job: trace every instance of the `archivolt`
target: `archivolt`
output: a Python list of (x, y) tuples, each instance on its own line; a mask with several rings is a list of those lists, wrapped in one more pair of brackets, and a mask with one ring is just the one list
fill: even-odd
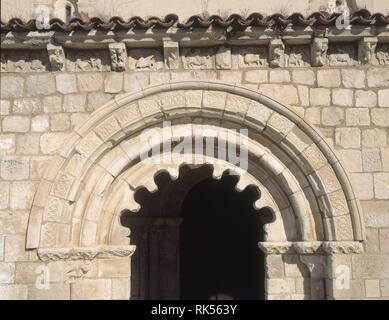
[[(69, 139), (52, 161), (41, 182), (34, 200), (28, 227), (27, 248), (68, 247), (86, 247), (90, 246), (128, 243), (128, 230), (121, 226), (119, 215), (123, 209), (136, 210), (138, 205), (134, 200), (134, 192), (142, 186), (155, 191), (154, 176), (162, 171), (167, 171), (175, 179), (180, 165), (187, 163), (192, 165), (211, 164), (214, 169), (214, 176), (219, 176), (227, 169), (235, 170), (241, 176), (237, 187), (241, 189), (248, 185), (258, 186), (262, 196), (256, 203), (257, 207), (269, 206), (275, 211), (276, 221), (268, 226), (267, 233), (272, 241), (339, 240), (343, 241), (364, 240), (363, 220), (347, 176), (337, 157), (318, 132), (288, 108), (257, 92), (244, 88), (217, 82), (195, 81), (180, 81), (149, 87), (137, 92), (119, 96), (97, 110), (86, 123), (74, 130)], [(165, 119), (172, 122), (170, 136), (178, 136), (181, 129), (189, 129), (194, 133), (200, 128), (212, 128), (214, 133), (242, 127), (249, 128), (248, 145), (239, 148), (247, 148), (249, 159), (249, 169), (245, 173), (232, 164), (217, 159), (194, 154), (179, 157), (175, 165), (158, 165), (146, 164), (139, 159), (139, 151), (143, 143), (139, 137), (142, 130), (151, 127), (161, 131), (161, 124)], [(235, 142), (239, 140), (239, 133), (235, 133)]]

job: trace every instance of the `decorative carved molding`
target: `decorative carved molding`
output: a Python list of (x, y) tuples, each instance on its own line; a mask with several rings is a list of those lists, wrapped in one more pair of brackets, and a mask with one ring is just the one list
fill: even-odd
[(109, 46), (110, 55), (111, 59), (111, 65), (112, 71), (118, 71), (118, 72), (127, 70), (126, 69), (127, 61), (127, 54), (126, 45), (123, 43), (110, 43)]
[(127, 245), (123, 246), (109, 246), (87, 247), (63, 248), (42, 248), (38, 249), (38, 255), (41, 260), (45, 262), (47, 261), (68, 260), (89, 260), (110, 258), (119, 257), (129, 257), (135, 252), (136, 246), (132, 245)]
[(353, 241), (348, 242), (342, 241), (326, 241), (322, 242), (318, 241), (301, 241), (297, 242), (262, 242), (258, 243), (259, 247), (264, 253), (269, 254), (274, 254), (295, 253), (303, 255), (322, 254), (358, 254), (363, 253), (363, 247), (361, 242)]
[(259, 242), (258, 244), (260, 249), (266, 254), (283, 254), (288, 252), (294, 252), (293, 246), (293, 242)]
[(358, 254), (363, 253), (363, 246), (361, 242), (352, 241), (350, 242), (340, 242), (332, 241), (330, 242), (323, 242), (323, 243), (322, 247), (325, 252), (329, 254)]

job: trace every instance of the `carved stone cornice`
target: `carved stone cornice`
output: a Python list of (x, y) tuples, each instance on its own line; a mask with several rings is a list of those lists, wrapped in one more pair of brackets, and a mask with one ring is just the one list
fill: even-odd
[(188, 31), (175, 28), (155, 31), (149, 30), (141, 33), (134, 31), (109, 31), (103, 32), (95, 30), (71, 32), (58, 32), (54, 31), (40, 32), (35, 31), (25, 32), (11, 32), (1, 33), (1, 45), (3, 49), (45, 49), (48, 43), (54, 42), (66, 48), (90, 49), (107, 48), (110, 43), (123, 43), (128, 47), (162, 47), (164, 42), (178, 42), (179, 46), (226, 45), (268, 45), (272, 39), (280, 39), (283, 43), (292, 45), (303, 44), (309, 45), (318, 35), (329, 40), (329, 42), (358, 42), (364, 37), (376, 37), (378, 42), (389, 42), (389, 26), (357, 26), (343, 30), (339, 30), (332, 26), (320, 31), (310, 27), (305, 28), (299, 27), (286, 28), (282, 32), (256, 27), (250, 27), (243, 31), (228, 31), (224, 29), (212, 28), (205, 30), (192, 30)]
[(329, 242), (324, 242), (322, 246), (323, 250), (328, 254), (358, 254), (363, 253), (363, 246), (361, 242), (354, 241), (346, 242), (340, 242), (333, 241)]
[(85, 247), (63, 248), (40, 248), (37, 250), (38, 256), (44, 262), (48, 261), (69, 260), (84, 260), (105, 259), (110, 258), (131, 256), (135, 252), (136, 246), (134, 245), (115, 245), (111, 246)]
[(280, 254), (291, 253), (303, 255), (320, 254), (358, 254), (363, 253), (363, 247), (361, 242), (353, 241), (346, 242), (346, 241), (300, 241), (296, 242), (262, 242), (258, 243), (259, 248), (266, 254)]

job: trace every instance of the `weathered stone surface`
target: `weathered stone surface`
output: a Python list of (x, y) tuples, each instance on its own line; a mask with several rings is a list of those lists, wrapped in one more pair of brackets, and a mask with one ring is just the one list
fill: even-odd
[(366, 76), (365, 75), (365, 71), (361, 70), (349, 69), (343, 69), (342, 72), (342, 81), (343, 85), (347, 88), (364, 88), (365, 86), (365, 80)]
[(362, 151), (363, 171), (366, 172), (374, 172), (381, 171), (382, 169), (381, 158), (379, 149), (366, 149)]
[(70, 129), (71, 125), (70, 117), (69, 114), (54, 114), (50, 116), (50, 127), (51, 131), (65, 131)]
[(374, 128), (376, 129), (366, 129), (362, 131), (362, 146), (369, 147), (377, 147), (386, 146), (387, 144), (387, 135), (386, 130), (382, 129)]
[(372, 88), (383, 87), (388, 87), (389, 85), (389, 68), (369, 68), (367, 71), (367, 80), (368, 86)]
[(290, 82), (290, 75), (288, 71), (286, 70), (271, 70), (270, 73), (270, 82), (278, 83), (289, 82)]
[(389, 227), (389, 201), (385, 201), (381, 200), (382, 201), (362, 201), (361, 203), (365, 217), (366, 227), (377, 228), (382, 228)]
[(40, 115), (32, 118), (31, 123), (31, 130), (34, 132), (44, 132), (48, 131), (49, 127), (49, 120), (48, 116), (44, 115)]
[(109, 93), (118, 93), (123, 90), (123, 74), (121, 73), (110, 73), (105, 76), (104, 85), (104, 92)]
[(21, 135), (17, 137), (17, 139), (16, 144), (17, 142), (16, 153), (19, 154), (25, 155), (32, 154), (37, 154), (39, 151), (39, 135), (37, 134), (28, 134), (24, 135)]
[(9, 76), (2, 76), (2, 78), (0, 82), (1, 94), (1, 99), (14, 98), (18, 98), (23, 96), (24, 88), (24, 83), (25, 81), (23, 77)]
[(297, 90), (294, 86), (290, 85), (284, 85), (268, 84), (264, 84), (259, 87), (261, 93), (262, 93), (277, 100), (278, 102), (283, 103), (287, 105), (297, 105), (299, 101), (298, 99), (298, 95)]
[(291, 278), (285, 278), (281, 279), (267, 279), (266, 281), (267, 293), (272, 294), (281, 294), (294, 293), (295, 291), (295, 279)]
[(125, 73), (124, 76), (124, 91), (126, 92), (130, 92), (139, 90), (149, 84), (149, 74), (147, 73)]
[(339, 158), (345, 166), (348, 172), (362, 172), (362, 160), (361, 151), (359, 150), (354, 150), (350, 149), (348, 150), (337, 150), (336, 153)]
[(344, 148), (359, 148), (361, 144), (361, 133), (359, 129), (357, 128), (336, 128), (335, 131), (335, 141), (336, 145), (337, 145)]
[(46, 113), (52, 113), (61, 112), (62, 110), (62, 97), (58, 96), (46, 96), (48, 97), (44, 97), (42, 101), (43, 111)]
[(370, 279), (372, 280), (367, 279), (366, 281), (365, 279), (366, 297), (369, 298), (377, 298), (381, 296), (380, 291), (380, 281), (377, 279)]
[(340, 71), (335, 69), (329, 69), (327, 70), (318, 70), (317, 75), (318, 86), (321, 87), (339, 87), (341, 83)]
[(0, 286), (0, 300), (23, 300), (27, 299), (28, 294), (28, 290), (27, 286), (23, 285), (7, 285), (5, 286)]
[(379, 107), (389, 107), (389, 89), (384, 89), (386, 90), (379, 90), (378, 93), (378, 103)]
[(315, 73), (311, 70), (292, 70), (292, 74), (293, 82), (298, 84), (313, 85), (314, 85), (315, 81)]
[(373, 228), (366, 228), (366, 239), (364, 244), (365, 252), (368, 253), (377, 253), (380, 251), (379, 236), (379, 229)]
[(359, 200), (369, 200), (374, 198), (373, 185), (373, 175), (369, 173), (354, 173), (352, 174), (351, 175), (351, 179), (353, 183), (355, 193)]
[(305, 111), (305, 119), (310, 123), (315, 125), (319, 125), (321, 122), (321, 113), (320, 108), (314, 107), (312, 108), (307, 108)]
[(26, 132), (29, 130), (30, 124), (30, 120), (28, 117), (24, 116), (7, 116), (3, 118), (2, 124), (3, 132)]
[(33, 198), (34, 198), (34, 194), (36, 190), (36, 182), (14, 182), (11, 184), (10, 201), (10, 208), (14, 210), (19, 210), (28, 209), (31, 207)]
[(326, 106), (330, 105), (331, 102), (330, 91), (329, 89), (319, 88), (311, 88), (310, 91), (310, 100), (311, 106)]
[(63, 94), (75, 93), (77, 91), (77, 87), (76, 76), (73, 74), (57, 74), (56, 77), (56, 85), (57, 91)]
[(56, 87), (54, 79), (52, 75), (32, 75), (27, 77), (26, 82), (26, 92), (27, 96), (31, 96), (48, 95), (52, 94), (56, 91)]
[[(5, 247), (5, 261), (8, 262), (27, 261), (30, 259), (29, 254), (30, 253), (25, 250), (25, 238), (23, 234), (9, 234), (6, 236)], [(27, 227), (27, 219), (23, 219), (25, 220), (21, 220), (18, 222), (22, 222), (24, 229)]]
[(9, 114), (10, 110), (10, 101), (6, 100), (0, 100), (0, 116), (5, 116)]
[(77, 75), (77, 79), (78, 87), (79, 91), (84, 92), (89, 92), (102, 90), (103, 86), (103, 75), (100, 73), (93, 73), (89, 74), (81, 74)]
[(378, 199), (389, 199), (389, 173), (375, 173), (374, 176), (374, 184), (375, 198)]
[(13, 105), (12, 109), (15, 114), (37, 114), (41, 112), (42, 110), (41, 102), (39, 98), (29, 98), (25, 99), (15, 99)]
[(321, 123), (326, 126), (335, 126), (340, 125), (344, 123), (344, 119), (345, 117), (343, 108), (333, 107), (322, 108), (322, 119)]
[(266, 70), (249, 70), (251, 71), (246, 71), (244, 75), (244, 80), (250, 83), (264, 83), (268, 81), (268, 71)]
[(350, 109), (346, 109), (346, 125), (349, 126), (366, 126), (370, 125), (370, 118), (369, 109), (365, 108), (354, 108)]
[(111, 279), (84, 279), (80, 281), (72, 284), (71, 285), (71, 299), (100, 299), (107, 300), (111, 298)]
[(352, 106), (353, 104), (353, 91), (349, 89), (333, 89), (332, 92), (332, 101), (334, 105), (343, 106)]
[(387, 109), (383, 109), (375, 108), (371, 110), (371, 119), (373, 124), (379, 126), (384, 127), (388, 127), (389, 125), (389, 110)]
[(14, 154), (15, 152), (16, 145), (15, 136), (14, 134), (1, 134), (0, 137), (0, 155), (7, 155)]
[(40, 144), (41, 152), (44, 154), (55, 154), (66, 140), (67, 136), (68, 138), (68, 133), (44, 133), (40, 138)]
[(10, 284), (14, 283), (15, 277), (15, 265), (11, 263), (8, 263), (0, 262), (0, 284)]
[(377, 105), (377, 96), (374, 91), (370, 91), (356, 90), (355, 95), (356, 103), (356, 107), (371, 108), (376, 107)]
[(380, 251), (383, 253), (389, 253), (389, 229), (380, 229), (379, 233), (380, 235)]
[(382, 160), (383, 171), (389, 171), (389, 147), (382, 147), (384, 148), (380, 148)]
[(368, 256), (362, 255), (353, 255), (352, 260), (353, 274), (355, 278), (365, 279), (388, 278), (389, 276), (389, 255), (383, 255), (373, 254)]
[(86, 95), (84, 94), (69, 94), (71, 95), (66, 95), (64, 98), (63, 108), (64, 112), (81, 112), (85, 111), (86, 99)]
[(29, 162), (27, 158), (23, 157), (16, 157), (6, 156), (8, 157), (3, 157), (0, 161), (1, 174), (1, 178), (5, 180), (21, 180), (28, 179), (29, 175)]

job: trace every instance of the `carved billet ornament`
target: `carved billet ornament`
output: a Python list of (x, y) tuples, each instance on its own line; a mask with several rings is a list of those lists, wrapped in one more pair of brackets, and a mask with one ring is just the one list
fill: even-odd
[(48, 42), (47, 46), (47, 50), (52, 71), (64, 71), (65, 67), (65, 54), (62, 46), (59, 46)]
[(285, 54), (285, 46), (282, 40), (280, 39), (275, 39), (270, 41), (269, 46), (269, 56), (270, 66), (273, 67), (282, 67), (284, 66)]
[(163, 44), (164, 59), (165, 67), (168, 69), (178, 69), (180, 64), (179, 53), (179, 46), (178, 42), (174, 41), (164, 41)]
[(124, 43), (110, 43), (109, 45), (109, 49), (111, 61), (111, 67), (112, 71), (118, 71), (116, 72), (126, 71), (127, 53), (126, 47)]
[(311, 45), (311, 62), (312, 66), (320, 67), (325, 65), (327, 60), (328, 43), (328, 39), (326, 38), (314, 38)]
[(363, 253), (363, 247), (361, 242), (353, 241), (323, 241), (325, 242), (317, 241), (298, 241), (296, 242), (259, 242), (258, 245), (261, 250), (266, 254), (276, 254), (295, 253), (304, 255), (319, 254), (358, 254)]
[(38, 249), (38, 255), (40, 259), (45, 262), (47, 261), (70, 260), (84, 260), (105, 259), (110, 258), (131, 256), (135, 252), (136, 246), (132, 245), (119, 245), (115, 246), (109, 246), (87, 247), (63, 248), (42, 248)]
[(376, 48), (378, 43), (378, 38), (376, 37), (365, 37), (360, 40), (358, 48), (358, 57), (359, 61), (363, 64), (377, 64), (377, 59), (375, 55)]

